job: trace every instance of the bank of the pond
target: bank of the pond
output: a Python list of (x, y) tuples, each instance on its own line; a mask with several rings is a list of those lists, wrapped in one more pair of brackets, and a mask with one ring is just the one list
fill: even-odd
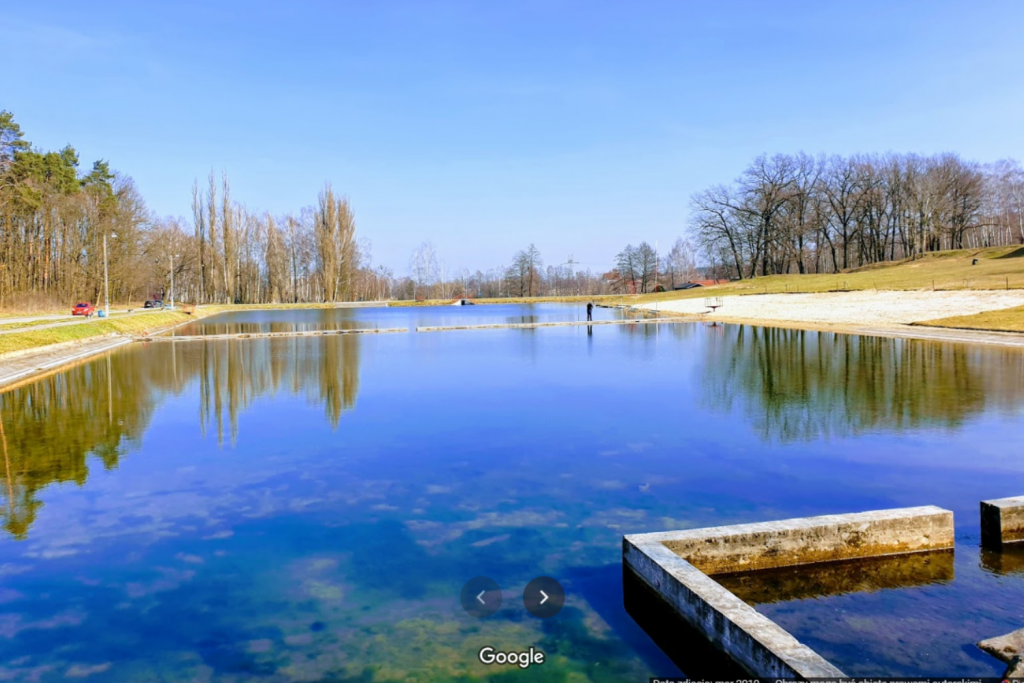
[(54, 371), (69, 363), (84, 359), (131, 341), (133, 335), (161, 333), (182, 324), (220, 312), (212, 309), (197, 309), (190, 314), (180, 311), (164, 311), (48, 328), (42, 329), (27, 328), (24, 332), (10, 333), (0, 336), (0, 387), (8, 387), (44, 373)]
[[(721, 297), (721, 306), (710, 312), (703, 298), (635, 304), (636, 308), (677, 316), (688, 316), (697, 320), (828, 331), (852, 334), (1015, 346), (1024, 346), (1024, 335), (1014, 332), (1012, 327), (985, 327), (987, 317), (1003, 315), (1024, 303), (1024, 291), (978, 291), (912, 292), (876, 291), (754, 295)], [(955, 319), (960, 325), (945, 325), (943, 318), (951, 314), (961, 316)], [(974, 316), (981, 323), (973, 326), (966, 323)]]
[(359, 308), (386, 306), (388, 302), (343, 302), (339, 303), (251, 304), (240, 305), (218, 304), (189, 307), (189, 314), (182, 310), (145, 311), (113, 318), (84, 321), (50, 320), (31, 320), (21, 323), (25, 329), (9, 329), (0, 334), (0, 388), (6, 388), (42, 374), (55, 371), (64, 366), (127, 343), (140, 335), (157, 335), (196, 320), (227, 312), (251, 310), (325, 309), (338, 308)]

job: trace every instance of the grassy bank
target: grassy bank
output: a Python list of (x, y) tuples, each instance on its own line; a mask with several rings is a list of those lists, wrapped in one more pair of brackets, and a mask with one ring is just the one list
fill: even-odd
[(163, 311), (144, 315), (130, 316), (93, 321), (86, 323), (62, 326), (43, 330), (33, 330), (29, 328), (22, 332), (0, 335), (0, 357), (7, 353), (45, 347), (54, 344), (84, 340), (115, 334), (138, 334), (155, 332), (206, 315), (205, 311), (198, 311), (191, 316), (179, 311)]
[(0, 358), (8, 353), (46, 347), (50, 345), (85, 340), (115, 334), (133, 334), (154, 333), (178, 324), (226, 312), (249, 310), (313, 309), (334, 308), (334, 303), (300, 303), (296, 304), (212, 304), (195, 307), (190, 316), (180, 308), (174, 311), (163, 310), (136, 315), (114, 317), (107, 319), (94, 319), (83, 323), (63, 325), (37, 330), (33, 327), (63, 322), (53, 320), (33, 321), (26, 323), (15, 323), (4, 325), (0, 318), (0, 328), (25, 330), (0, 335)]
[(1024, 307), (1018, 307), (1009, 309), (990, 311), (972, 315), (945, 318), (918, 323), (917, 325), (949, 328), (994, 331), (1017, 332), (1024, 332)]
[(712, 287), (681, 291), (617, 297), (616, 303), (643, 303), (695, 298), (752, 294), (815, 293), (834, 291), (905, 290), (985, 290), (1024, 289), (1024, 247), (1003, 247), (977, 250), (957, 250), (931, 253), (916, 259), (868, 266), (835, 274), (797, 274), (766, 276), (733, 282)]

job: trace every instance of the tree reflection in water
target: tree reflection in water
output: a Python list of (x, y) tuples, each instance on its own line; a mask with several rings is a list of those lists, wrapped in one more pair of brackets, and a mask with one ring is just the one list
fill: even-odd
[(787, 442), (936, 425), (955, 428), (987, 407), (1007, 408), (1019, 404), (1024, 392), (1024, 356), (1016, 349), (1009, 349), (787, 329), (732, 325), (706, 341), (700, 370), (703, 404), (716, 411), (731, 411), (739, 406), (765, 439)]
[(95, 456), (106, 470), (116, 468), (121, 457), (137, 448), (157, 407), (164, 397), (181, 394), (198, 385), (201, 428), (204, 434), (215, 424), (218, 443), (224, 443), (225, 421), (233, 444), (238, 432), (238, 417), (256, 399), (284, 392), (304, 396), (312, 403), (322, 403), (328, 422), (336, 429), (343, 414), (354, 408), (359, 387), (360, 340), (356, 335), (310, 339), (263, 339), (174, 344), (160, 343), (121, 349), (0, 394), (0, 449), (3, 455), (0, 518), (4, 530), (16, 538), (25, 539), (42, 505), (36, 494), (52, 483), (85, 484), (89, 473), (88, 457)]

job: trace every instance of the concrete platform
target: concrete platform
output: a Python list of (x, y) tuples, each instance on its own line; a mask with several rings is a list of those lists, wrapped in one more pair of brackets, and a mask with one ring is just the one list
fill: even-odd
[[(841, 671), (709, 576), (713, 574), (810, 565), (821, 572), (822, 563), (883, 557), (940, 550), (949, 555), (954, 543), (953, 513), (933, 506), (795, 519), (773, 522), (624, 536), (623, 543), (623, 568), (632, 571), (639, 580), (658, 595), (690, 626), (750, 675), (796, 679), (845, 677)], [(940, 577), (948, 575), (942, 562), (936, 571)]]
[(434, 326), (423, 326), (415, 328), (417, 332), (430, 332), (464, 330), (509, 329), (527, 329), (570, 326), (602, 326), (613, 325), (694, 323), (694, 318), (641, 318), (639, 319), (580, 321), (562, 321), (523, 323), (499, 323), (472, 325)]
[(275, 332), (246, 333), (167, 336), (162, 335), (133, 337), (134, 341), (179, 342), (225, 340), (242, 339), (275, 338), (312, 337), (345, 335), (370, 334), (407, 333), (409, 328), (358, 328), (356, 329), (342, 329)]
[(1024, 542), (1024, 496), (984, 501), (980, 503), (981, 530), (982, 546), (986, 548), (1000, 550), (1004, 544)]

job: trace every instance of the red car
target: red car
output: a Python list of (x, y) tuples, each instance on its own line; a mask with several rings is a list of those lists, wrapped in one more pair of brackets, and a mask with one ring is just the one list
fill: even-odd
[(90, 318), (95, 312), (95, 307), (91, 303), (81, 302), (75, 305), (72, 310), (72, 315), (83, 315)]

